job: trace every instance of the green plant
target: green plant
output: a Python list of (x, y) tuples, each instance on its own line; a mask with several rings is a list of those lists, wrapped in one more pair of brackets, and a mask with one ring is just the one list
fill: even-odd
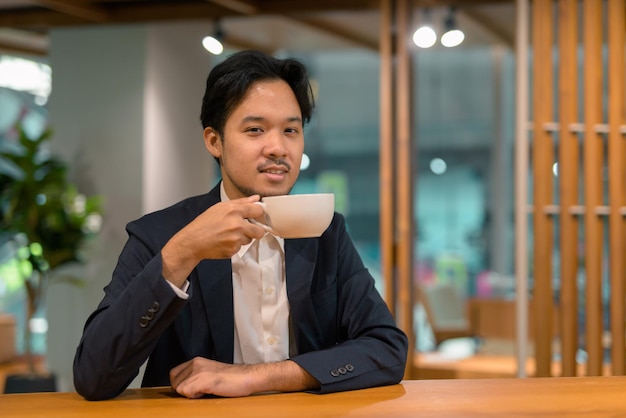
[(28, 321), (42, 304), (51, 271), (64, 264), (81, 261), (84, 241), (99, 231), (101, 220), (101, 196), (85, 197), (67, 178), (67, 166), (63, 161), (49, 153), (46, 146), (53, 133), (49, 128), (38, 137), (30, 138), (22, 127), (18, 125), (16, 141), (0, 137), (0, 232), (0, 244), (12, 247), (14, 256), (10, 262), (15, 266), (13, 273), (23, 279), (27, 297), (27, 318), (24, 343), (26, 354), (30, 358), (30, 335)]

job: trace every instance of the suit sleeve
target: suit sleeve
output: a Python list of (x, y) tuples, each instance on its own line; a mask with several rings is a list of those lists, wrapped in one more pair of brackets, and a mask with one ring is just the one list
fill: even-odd
[(89, 400), (96, 400), (113, 398), (123, 391), (137, 375), (140, 367), (147, 359), (158, 341), (159, 335), (172, 323), (186, 301), (178, 297), (162, 275), (162, 262), (160, 254), (161, 243), (150, 242), (137, 224), (130, 223), (127, 227), (129, 238), (120, 256), (111, 281), (105, 288), (105, 295), (97, 309), (87, 320), (74, 360), (74, 384), (78, 393)]
[[(398, 383), (403, 377), (407, 358), (408, 340), (403, 331), (398, 328), (386, 304), (374, 286), (374, 279), (364, 266), (346, 230), (341, 216), (337, 228), (336, 252), (335, 269), (337, 288), (337, 339), (335, 344), (320, 350), (314, 350), (294, 356), (292, 359), (318, 380), (321, 386), (319, 393), (337, 392)], [(330, 257), (327, 251), (321, 251), (323, 257)], [(327, 277), (332, 272), (326, 271)]]

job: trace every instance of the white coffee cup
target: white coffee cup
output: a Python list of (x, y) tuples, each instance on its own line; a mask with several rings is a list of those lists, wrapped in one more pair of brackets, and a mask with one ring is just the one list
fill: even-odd
[(334, 193), (318, 193), (316, 194), (299, 194), (264, 197), (261, 201), (256, 203), (264, 208), (266, 225), (251, 219), (254, 224), (262, 227), (272, 234), (285, 238), (300, 238), (319, 237), (329, 226), (334, 214)]

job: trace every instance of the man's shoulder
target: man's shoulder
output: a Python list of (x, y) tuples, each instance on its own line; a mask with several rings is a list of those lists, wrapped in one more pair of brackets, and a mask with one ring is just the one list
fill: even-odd
[(142, 229), (147, 228), (172, 229), (177, 230), (181, 228), (211, 206), (220, 200), (210, 193), (201, 195), (193, 196), (180, 201), (168, 207), (152, 212), (146, 214), (128, 223), (127, 229), (137, 227)]

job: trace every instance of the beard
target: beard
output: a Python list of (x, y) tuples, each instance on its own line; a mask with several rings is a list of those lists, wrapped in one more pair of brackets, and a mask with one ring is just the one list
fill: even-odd
[[(241, 196), (246, 196), (259, 195), (261, 198), (269, 196), (276, 196), (289, 194), (293, 188), (296, 180), (294, 180), (291, 185), (286, 184), (282, 187), (287, 187), (287, 190), (278, 190), (274, 189), (266, 190), (261, 190), (254, 184), (242, 184), (234, 177), (229, 175), (228, 171), (226, 169), (228, 158), (224, 158), (226, 155), (226, 150), (225, 143), (227, 140), (223, 134), (220, 139), (224, 152), (219, 160), (220, 167), (222, 172), (222, 177), (227, 176), (231, 184)], [(286, 172), (291, 173), (293, 172), (291, 164), (281, 157), (275, 158), (268, 157), (264, 161), (256, 166), (257, 172), (262, 172), (266, 170), (270, 167), (283, 167)], [(296, 179), (299, 173), (299, 167), (297, 167), (296, 173)], [(230, 149), (231, 153), (235, 150)]]
[[(259, 195), (261, 198), (271, 196), (277, 196), (289, 194), (293, 188), (295, 183), (290, 185), (291, 186), (284, 185), (284, 187), (289, 187), (285, 190), (275, 190), (277, 189), (263, 190), (258, 187), (260, 186), (242, 184), (235, 178), (229, 175), (224, 168), (223, 162), (221, 159), (220, 164), (223, 170), (222, 177), (228, 177), (230, 185), (235, 188), (237, 193), (242, 196), (246, 196)], [(257, 167), (257, 172), (262, 172), (265, 167), (272, 166), (281, 165), (291, 172), (290, 165), (281, 159), (268, 159)]]

